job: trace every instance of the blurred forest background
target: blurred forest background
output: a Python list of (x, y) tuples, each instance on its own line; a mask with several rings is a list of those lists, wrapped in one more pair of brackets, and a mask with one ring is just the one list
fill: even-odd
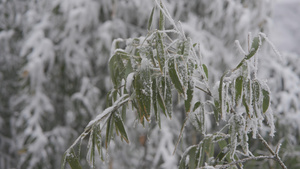
[[(70, 146), (91, 120), (105, 108), (106, 95), (112, 86), (107, 66), (110, 55), (112, 41), (116, 38), (129, 38), (147, 34), (147, 23), (154, 4), (152, 0), (31, 0), (0, 0), (0, 168), (41, 169), (59, 168), (64, 151)], [(200, 44), (204, 62), (209, 68), (209, 73), (212, 79), (219, 79), (223, 71), (237, 64), (238, 51), (234, 40), (239, 40), (243, 47), (247, 47), (248, 31), (255, 35), (261, 32), (267, 34), (284, 57), (279, 59), (270, 47), (263, 47), (260, 52), (265, 56), (259, 58), (259, 75), (267, 80), (271, 90), (272, 106), (276, 122), (276, 135), (272, 138), (267, 134), (263, 135), (274, 148), (278, 142), (282, 143), (281, 157), (289, 169), (300, 167), (300, 54), (299, 46), (300, 42), (300, 25), (299, 21), (300, 9), (300, 1), (294, 0), (285, 0), (279, 1), (263, 0), (168, 0), (164, 1), (174, 20), (181, 22), (184, 30), (193, 41)], [(181, 126), (182, 105), (177, 105), (172, 120), (163, 119), (161, 131), (157, 126), (150, 125), (143, 127), (136, 123), (134, 115), (128, 115), (126, 124), (131, 143), (127, 145), (116, 138), (109, 148), (109, 155), (106, 155), (106, 163), (99, 161), (101, 168), (116, 168), (120, 169), (133, 168), (177, 168), (183, 149), (197, 141), (197, 134), (192, 125), (187, 125), (180, 148), (174, 156), (172, 154)], [(246, 163), (246, 167), (275, 168), (279, 167), (272, 161), (255, 161)], [(255, 140), (251, 140), (251, 150), (263, 155), (264, 149)], [(86, 153), (82, 152), (82, 164), (88, 166), (84, 159)], [(269, 128), (261, 128), (261, 134), (268, 133)], [(217, 127), (208, 122), (208, 128)], [(155, 28), (159, 23), (154, 23)]]

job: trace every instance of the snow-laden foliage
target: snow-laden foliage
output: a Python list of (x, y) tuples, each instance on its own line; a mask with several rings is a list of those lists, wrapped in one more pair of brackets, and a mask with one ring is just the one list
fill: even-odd
[[(297, 68), (299, 55), (284, 54), (281, 61), (265, 42), (251, 59), (244, 62), (240, 69), (230, 73), (250, 51), (253, 37), (248, 32), (255, 36), (262, 32), (268, 34), (271, 27), (272, 1), (266, 0), (257, 1), (223, 0), (208, 1), (202, 0), (191, 1), (172, 0), (164, 1), (166, 11), (160, 14), (158, 5), (153, 11), (153, 16), (150, 23), (151, 10), (157, 1), (123, 0), (112, 1), (106, 0), (57, 0), (53, 1), (37, 0), (3, 0), (0, 4), (0, 99), (0, 168), (58, 168), (64, 151), (68, 148), (88, 123), (91, 119), (104, 125), (92, 127), (88, 139), (79, 140), (84, 147), (88, 144), (88, 152), (83, 148), (79, 153), (76, 148), (67, 157), (88, 158), (79, 162), (85, 168), (94, 163), (102, 168), (177, 168), (181, 163), (194, 166), (191, 159), (200, 152), (205, 154), (199, 163), (208, 168), (216, 162), (210, 156), (221, 149), (227, 150), (217, 156), (228, 162), (237, 159), (231, 154), (245, 154), (251, 150), (254, 155), (258, 155), (265, 148), (256, 142), (254, 131), (261, 133), (268, 141), (272, 140), (268, 136), (274, 129), (271, 110), (273, 109), (276, 131), (271, 144), (282, 143), (280, 155), (289, 167), (294, 167), (299, 160), (299, 135), (295, 134), (299, 132), (299, 104), (298, 90), (299, 72)], [(104, 108), (109, 106), (122, 107), (118, 115), (98, 121)], [(108, 74), (108, 61), (115, 77), (122, 77), (111, 81)], [(268, 99), (266, 90), (272, 103), (265, 113), (255, 114), (263, 111)], [(261, 162), (263, 167), (275, 167), (276, 163)], [(245, 167), (253, 167), (258, 161), (247, 161)], [(227, 112), (228, 108), (236, 108), (236, 115)], [(219, 89), (223, 90), (220, 98), (227, 98), (226, 102), (220, 102)], [(157, 20), (165, 15), (165, 25)], [(120, 59), (113, 54), (122, 56), (123, 65), (119, 66)], [(230, 71), (223, 76), (223, 83), (218, 82), (226, 70)], [(165, 52), (163, 56), (158, 53), (162, 46)], [(238, 127), (248, 125), (243, 132), (238, 129)], [(138, 55), (129, 63), (126, 58)], [(155, 104), (152, 95), (161, 96), (161, 101), (158, 96)], [(106, 136), (108, 122), (111, 135)], [(149, 54), (162, 59), (149, 59)], [(126, 93), (129, 97), (124, 97), (119, 100), (120, 95)], [(223, 134), (217, 132), (224, 124)], [(222, 111), (217, 117), (214, 110)], [(251, 105), (256, 102), (261, 102), (256, 107)], [(229, 135), (229, 130), (239, 135)], [(242, 99), (249, 95), (253, 99)], [(123, 141), (131, 142), (128, 147)], [(241, 45), (235, 45), (236, 38)], [(211, 98), (208, 91), (200, 89), (210, 89)], [(261, 33), (262, 42), (266, 40)], [(115, 129), (120, 136), (116, 138)], [(155, 45), (160, 44), (159, 34), (163, 45)], [(132, 96), (138, 96), (142, 99), (136, 99)], [(102, 146), (93, 149), (96, 144)], [(165, 100), (166, 96), (173, 101)], [(173, 87), (171, 91), (166, 85)], [(103, 112), (111, 113), (107, 109)], [(262, 125), (257, 128), (256, 123)], [(195, 60), (200, 63), (191, 63)], [(263, 118), (271, 120), (266, 122)], [(244, 132), (251, 133), (246, 136)], [(101, 162), (101, 158), (107, 162)]]
[[(111, 56), (109, 60), (110, 73), (113, 84), (113, 88), (107, 95), (108, 108), (98, 115), (88, 124), (83, 132), (65, 153), (63, 168), (67, 161), (73, 169), (81, 166), (74, 152), (75, 145), (89, 135), (88, 153), (87, 159), (91, 167), (95, 167), (95, 152), (102, 156), (103, 142), (107, 150), (115, 132), (125, 142), (130, 143), (125, 124), (127, 114), (134, 113), (138, 122), (143, 126), (154, 120), (164, 133), (165, 129), (161, 121), (161, 113), (168, 118), (173, 118), (173, 95), (177, 95), (184, 103), (185, 117), (176, 146), (172, 146), (172, 141), (165, 144), (164, 137), (159, 139), (158, 150), (153, 160), (156, 167), (159, 155), (164, 161), (160, 166), (164, 168), (173, 168), (177, 165), (173, 158), (167, 157), (173, 147), (175, 153), (181, 139), (188, 119), (196, 127), (196, 131), (202, 133), (202, 138), (197, 147), (193, 145), (185, 150), (180, 161), (179, 168), (196, 168), (208, 166), (220, 167), (227, 165), (231, 167), (242, 167), (247, 158), (257, 159), (249, 149), (249, 134), (254, 139), (258, 136), (266, 147), (271, 148), (263, 139), (258, 130), (264, 126), (263, 120), (270, 126), (270, 135), (274, 136), (275, 130), (273, 116), (270, 106), (270, 90), (266, 83), (257, 77), (257, 56), (262, 44), (262, 39), (269, 40), (262, 32), (256, 37), (249, 39), (248, 49), (245, 53), (238, 41), (236, 42), (243, 52), (244, 56), (236, 67), (225, 71), (214, 88), (210, 86), (208, 69), (201, 57), (201, 53), (196, 52), (197, 44), (193, 44), (190, 38), (186, 36), (180, 24), (175, 22), (162, 2), (154, 1), (159, 12), (158, 29), (151, 29), (155, 8), (151, 12), (148, 24), (148, 33), (145, 37), (125, 39), (116, 39), (113, 43)], [(205, 124), (208, 120), (221, 126), (221, 130), (213, 132), (208, 132)], [(274, 157), (270, 156), (265, 158), (273, 158), (279, 162), (281, 166), (285, 167), (278, 155), (278, 149), (275, 153), (270, 149)], [(203, 101), (193, 97), (202, 94), (209, 96)], [(100, 133), (104, 133), (105, 137), (102, 142)], [(169, 23), (169, 29), (165, 29), (165, 22)], [(208, 119), (210, 115), (214, 116), (214, 120)], [(214, 152), (215, 146), (220, 149)]]

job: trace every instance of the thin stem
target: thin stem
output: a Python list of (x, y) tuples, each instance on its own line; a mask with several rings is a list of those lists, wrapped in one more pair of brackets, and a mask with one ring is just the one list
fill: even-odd
[(251, 160), (255, 160), (266, 159), (273, 159), (276, 157), (272, 156), (258, 156), (254, 157), (250, 157), (246, 158), (236, 161), (234, 161), (230, 163), (225, 165), (219, 166), (219, 169), (225, 169), (233, 165), (239, 164), (240, 163), (244, 163)]
[(259, 133), (257, 135), (260, 141), (262, 141), (262, 142), (269, 151), (274, 157), (274, 158), (280, 165), (283, 169), (287, 169), (287, 168), (281, 159), (278, 154), (279, 150), (279, 146), (278, 149), (276, 152), (276, 154), (269, 145)]
[(210, 91), (207, 91), (197, 86), (195, 86), (196, 88), (202, 91), (208, 95), (212, 97), (212, 95)]

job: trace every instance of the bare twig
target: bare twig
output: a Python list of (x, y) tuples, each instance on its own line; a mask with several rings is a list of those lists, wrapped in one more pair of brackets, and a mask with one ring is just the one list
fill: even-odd
[(246, 158), (236, 161), (234, 161), (228, 164), (220, 166), (216, 166), (216, 168), (221, 169), (225, 169), (233, 165), (239, 164), (240, 163), (244, 163), (251, 160), (255, 160), (268, 159), (273, 159), (276, 157), (272, 156), (257, 156), (255, 157), (250, 157)]
[(207, 95), (212, 96), (211, 92), (210, 91), (206, 91), (206, 90), (201, 88), (197, 86), (195, 86), (196, 88), (202, 91), (207, 94)]
[(266, 142), (262, 136), (258, 133), (259, 134), (257, 134), (260, 141), (262, 141), (262, 142), (269, 151), (274, 157), (274, 158), (279, 164), (283, 169), (287, 169), (287, 168), (281, 159), (278, 154), (280, 146), (278, 146), (276, 152), (274, 152), (267, 142)]

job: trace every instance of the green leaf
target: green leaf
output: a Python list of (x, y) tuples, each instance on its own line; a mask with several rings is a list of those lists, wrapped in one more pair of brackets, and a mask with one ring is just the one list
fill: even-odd
[(92, 130), (92, 131), (89, 138), (88, 145), (88, 150), (86, 158), (87, 161), (90, 166), (94, 166), (95, 162), (95, 139), (96, 141), (95, 136), (96, 136), (95, 133), (96, 128), (93, 125)]
[(170, 118), (172, 117), (173, 107), (172, 97), (171, 84), (171, 80), (168, 78), (166, 78), (166, 84), (165, 88), (166, 87), (165, 91), (166, 91), (165, 99), (166, 109), (167, 107), (167, 112)]
[(263, 100), (263, 113), (264, 113), (268, 110), (270, 103), (270, 99), (269, 92), (267, 90), (263, 89), (262, 88)]
[(128, 60), (126, 66), (124, 78), (127, 79), (128, 75), (133, 72), (133, 68), (130, 60)]
[(206, 139), (204, 142), (204, 145), (207, 158), (213, 157), (214, 155), (214, 143), (213, 143), (211, 138), (210, 139)]
[(194, 87), (193, 82), (194, 81), (190, 81), (188, 82), (187, 95), (187, 100), (186, 98), (184, 105), (185, 103), (185, 108), (186, 112), (190, 112), (191, 106), (191, 102), (193, 98)]
[(255, 101), (255, 103), (258, 103), (260, 96), (260, 85), (258, 81), (254, 81), (252, 84), (252, 88), (253, 94)]
[(200, 142), (199, 146), (198, 147), (198, 151), (201, 151), (199, 153), (199, 157), (198, 166), (203, 166), (205, 161), (205, 146), (204, 142)]
[(174, 58), (171, 58), (168, 63), (169, 73), (169, 74), (171, 78), (171, 80), (178, 92), (179, 93), (184, 95), (184, 90), (180, 79), (179, 78), (177, 70), (177, 65)]
[(148, 70), (143, 70), (136, 74), (134, 81), (136, 94), (136, 98), (138, 107), (138, 113), (140, 121), (143, 122), (143, 120), (145, 117), (148, 122), (150, 119), (151, 101), (151, 78)]
[(160, 107), (162, 110), (165, 116), (167, 117), (166, 108), (164, 101), (162, 97), (162, 94), (159, 92), (158, 91), (157, 100), (158, 102)]
[(98, 153), (99, 154), (102, 161), (104, 161), (104, 158), (102, 150), (102, 140), (100, 127), (98, 124), (96, 128), (95, 126), (96, 129), (93, 130), (94, 134), (94, 142), (96, 146)]
[(214, 103), (213, 109), (214, 111), (214, 115), (217, 122), (219, 122), (220, 118), (220, 105), (219, 101), (215, 100)]
[(220, 112), (221, 116), (223, 114), (222, 111), (222, 96), (223, 90), (222, 92), (223, 88), (223, 80), (228, 71), (226, 71), (221, 77), (219, 86), (218, 90), (219, 94), (219, 104), (218, 108)]
[(160, 106), (162, 110), (165, 115), (165, 116), (169, 116), (171, 119), (172, 111), (172, 97), (171, 84), (171, 80), (169, 78), (165, 77), (162, 77), (158, 78), (158, 85), (159, 83), (158, 90), (158, 95), (157, 95), (159, 106)]
[[(187, 161), (187, 156), (189, 156), (189, 168), (192, 165), (193, 167), (192, 161), (193, 161), (195, 160), (194, 164), (196, 164), (196, 159), (195, 157), (192, 157), (192, 160), (191, 162), (191, 155), (194, 156), (195, 156), (196, 152), (198, 146), (194, 145), (195, 146), (191, 146), (187, 148), (183, 154), (179, 163), (179, 169), (186, 169), (187, 164), (186, 159)], [(196, 165), (195, 166), (196, 168)]]
[(119, 115), (115, 113), (114, 116), (115, 125), (119, 132), (120, 132), (122, 139), (124, 139), (128, 144), (129, 142), (129, 141), (126, 130), (125, 129), (124, 124), (120, 116), (121, 115)]
[(198, 107), (199, 109), (199, 107), (201, 104), (200, 100), (199, 102), (198, 100), (194, 105), (193, 111), (195, 111)]
[(153, 17), (154, 12), (155, 8), (154, 6), (153, 9), (152, 9), (150, 17), (148, 23), (148, 31), (151, 29)]
[(182, 156), (182, 157), (179, 164), (179, 169), (186, 169), (186, 156)]
[(250, 114), (249, 113), (250, 109), (249, 111), (249, 107), (246, 100), (245, 95), (243, 95), (242, 102), (245, 108), (245, 110), (249, 118), (251, 118)]
[(177, 46), (177, 54), (182, 55), (184, 54), (184, 50), (185, 46), (184, 47), (184, 42), (179, 42)]
[(223, 150), (226, 146), (227, 148), (228, 144), (227, 141), (223, 139), (223, 140), (218, 141), (218, 144), (221, 150)]
[(156, 41), (155, 44), (156, 42), (157, 58), (161, 72), (162, 73), (164, 72), (165, 56), (164, 47), (163, 45), (163, 41), (160, 33), (157, 33)]
[(204, 64), (202, 64), (202, 66), (206, 76), (207, 79), (208, 77), (208, 70), (206, 65)]
[(253, 93), (252, 98), (252, 103), (253, 109), (256, 115), (257, 117), (258, 115), (257, 116), (258, 110), (258, 109), (260, 94), (260, 90), (261, 92), (260, 87), (260, 83), (259, 85), (258, 81), (254, 81), (252, 84), (252, 95)]
[(247, 55), (246, 55), (245, 59), (248, 60), (253, 56), (254, 56), (254, 55), (257, 51), (259, 47), (259, 37), (255, 37), (254, 39), (253, 37), (253, 41), (251, 46), (250, 53)]
[(66, 155), (66, 159), (72, 169), (82, 169), (81, 164), (80, 166), (79, 160), (76, 155), (73, 149), (72, 148), (71, 152), (67, 153)]
[[(159, 30), (164, 30), (165, 28), (164, 29), (165, 18), (163, 13), (161, 9), (160, 11), (159, 24)], [(160, 4), (160, 5), (163, 10), (163, 5), (161, 1)]]
[(122, 79), (124, 79), (125, 71), (126, 69), (122, 60), (122, 57), (128, 58), (127, 54), (122, 54), (125, 52), (117, 52), (116, 54), (111, 57), (109, 61), (109, 65), (110, 75), (115, 88), (118, 88), (121, 84)]
[(183, 46), (184, 44), (183, 55), (185, 59), (189, 56), (189, 54), (191, 49), (191, 45), (190, 42), (191, 44), (191, 39), (188, 37), (186, 41), (182, 42), (184, 43)]
[(157, 103), (158, 95), (157, 83), (156, 78), (152, 78), (152, 104), (155, 116), (156, 122), (158, 122), (159, 127), (161, 128), (160, 112), (159, 114), (158, 112), (158, 107)]
[(243, 76), (239, 76), (235, 81), (235, 99), (237, 105), (238, 102), (241, 98), (243, 86)]
[(111, 114), (109, 118), (108, 117), (106, 132), (105, 146), (106, 148), (107, 149), (111, 139), (113, 135), (113, 127), (114, 129), (113, 117)]
[(189, 169), (195, 169), (197, 164), (196, 163), (196, 153), (197, 147), (195, 146), (196, 147), (192, 147), (189, 152)]

